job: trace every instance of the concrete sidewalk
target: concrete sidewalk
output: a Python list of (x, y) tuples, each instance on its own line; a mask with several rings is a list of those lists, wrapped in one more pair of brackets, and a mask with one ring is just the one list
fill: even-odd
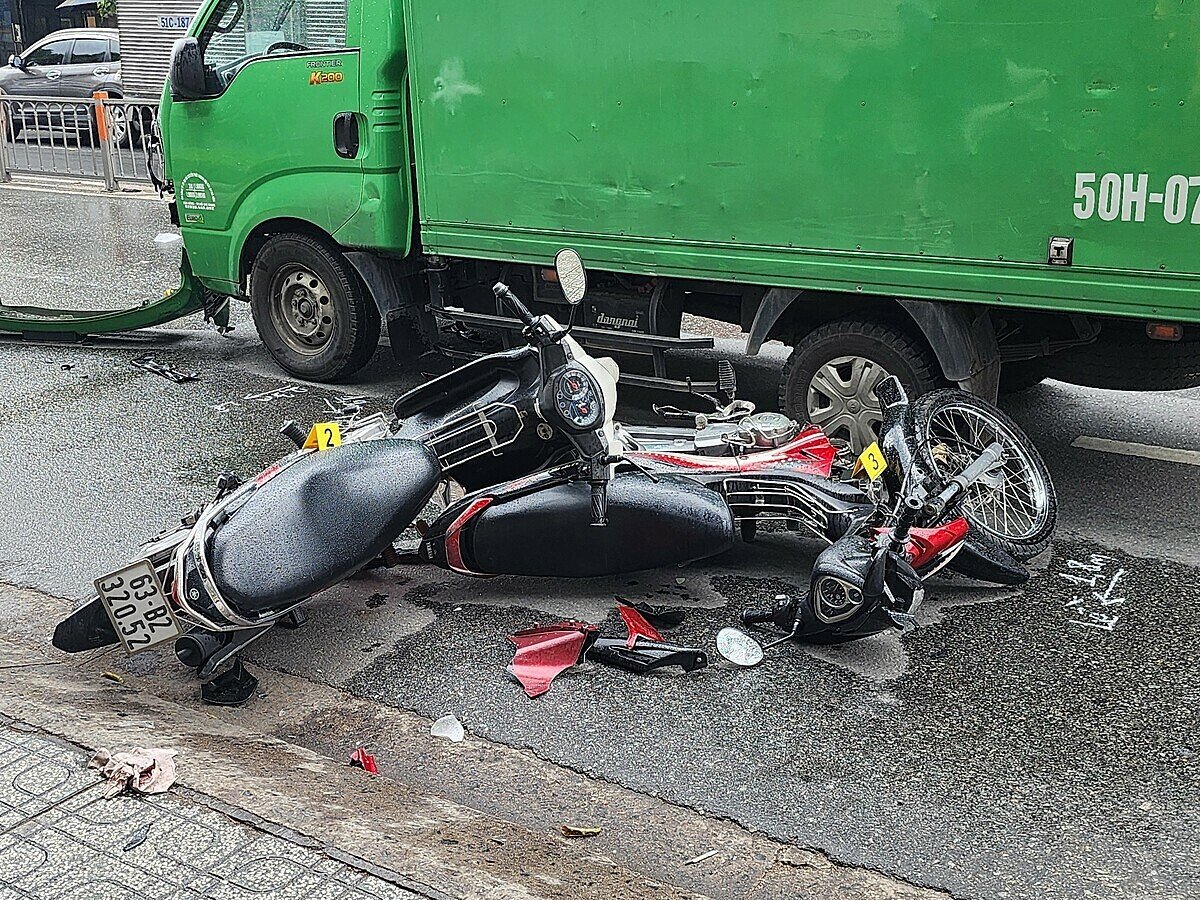
[(97, 773), (86, 768), (87, 754), (15, 721), (0, 716), (0, 898), (36, 898), (40, 900), (83, 898), (166, 900), (201, 898), (271, 897), (280, 900), (406, 900), (442, 895), (406, 887), (401, 876), (316, 846), (300, 837), (263, 823), (249, 824), (244, 815), (183, 787), (171, 794), (142, 798), (125, 795), (105, 800)]

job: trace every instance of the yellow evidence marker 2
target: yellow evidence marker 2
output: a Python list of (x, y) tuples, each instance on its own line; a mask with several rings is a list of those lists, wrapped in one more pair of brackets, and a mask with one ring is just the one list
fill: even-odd
[(303, 449), (314, 449), (321, 451), (334, 447), (340, 446), (342, 442), (339, 424), (335, 422), (314, 423), (305, 442)]

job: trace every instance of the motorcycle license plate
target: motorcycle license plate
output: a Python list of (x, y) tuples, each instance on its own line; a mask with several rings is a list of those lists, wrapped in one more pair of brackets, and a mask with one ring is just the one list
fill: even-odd
[(181, 630), (175, 618), (155, 569), (148, 560), (140, 560), (95, 580), (95, 587), (122, 644), (129, 654), (135, 654), (155, 647), (178, 636)]

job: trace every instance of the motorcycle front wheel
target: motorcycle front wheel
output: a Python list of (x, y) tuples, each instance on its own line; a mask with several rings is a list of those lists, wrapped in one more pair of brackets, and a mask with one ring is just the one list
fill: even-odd
[(994, 441), (1004, 446), (1004, 460), (967, 489), (959, 510), (973, 527), (983, 531), (1012, 556), (1023, 562), (1041, 553), (1049, 546), (1057, 520), (1057, 496), (1047, 468), (1037, 448), (1011, 418), (992, 404), (966, 392), (946, 388), (923, 395), (913, 402), (911, 411), (918, 452), (924, 467), (947, 483)]

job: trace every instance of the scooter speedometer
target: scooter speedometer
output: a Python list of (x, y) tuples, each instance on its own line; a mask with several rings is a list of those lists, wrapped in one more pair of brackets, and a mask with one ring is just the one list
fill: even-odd
[(568, 430), (580, 432), (594, 430), (603, 420), (603, 397), (600, 389), (590, 374), (580, 366), (569, 365), (556, 374), (551, 385), (551, 403)]

